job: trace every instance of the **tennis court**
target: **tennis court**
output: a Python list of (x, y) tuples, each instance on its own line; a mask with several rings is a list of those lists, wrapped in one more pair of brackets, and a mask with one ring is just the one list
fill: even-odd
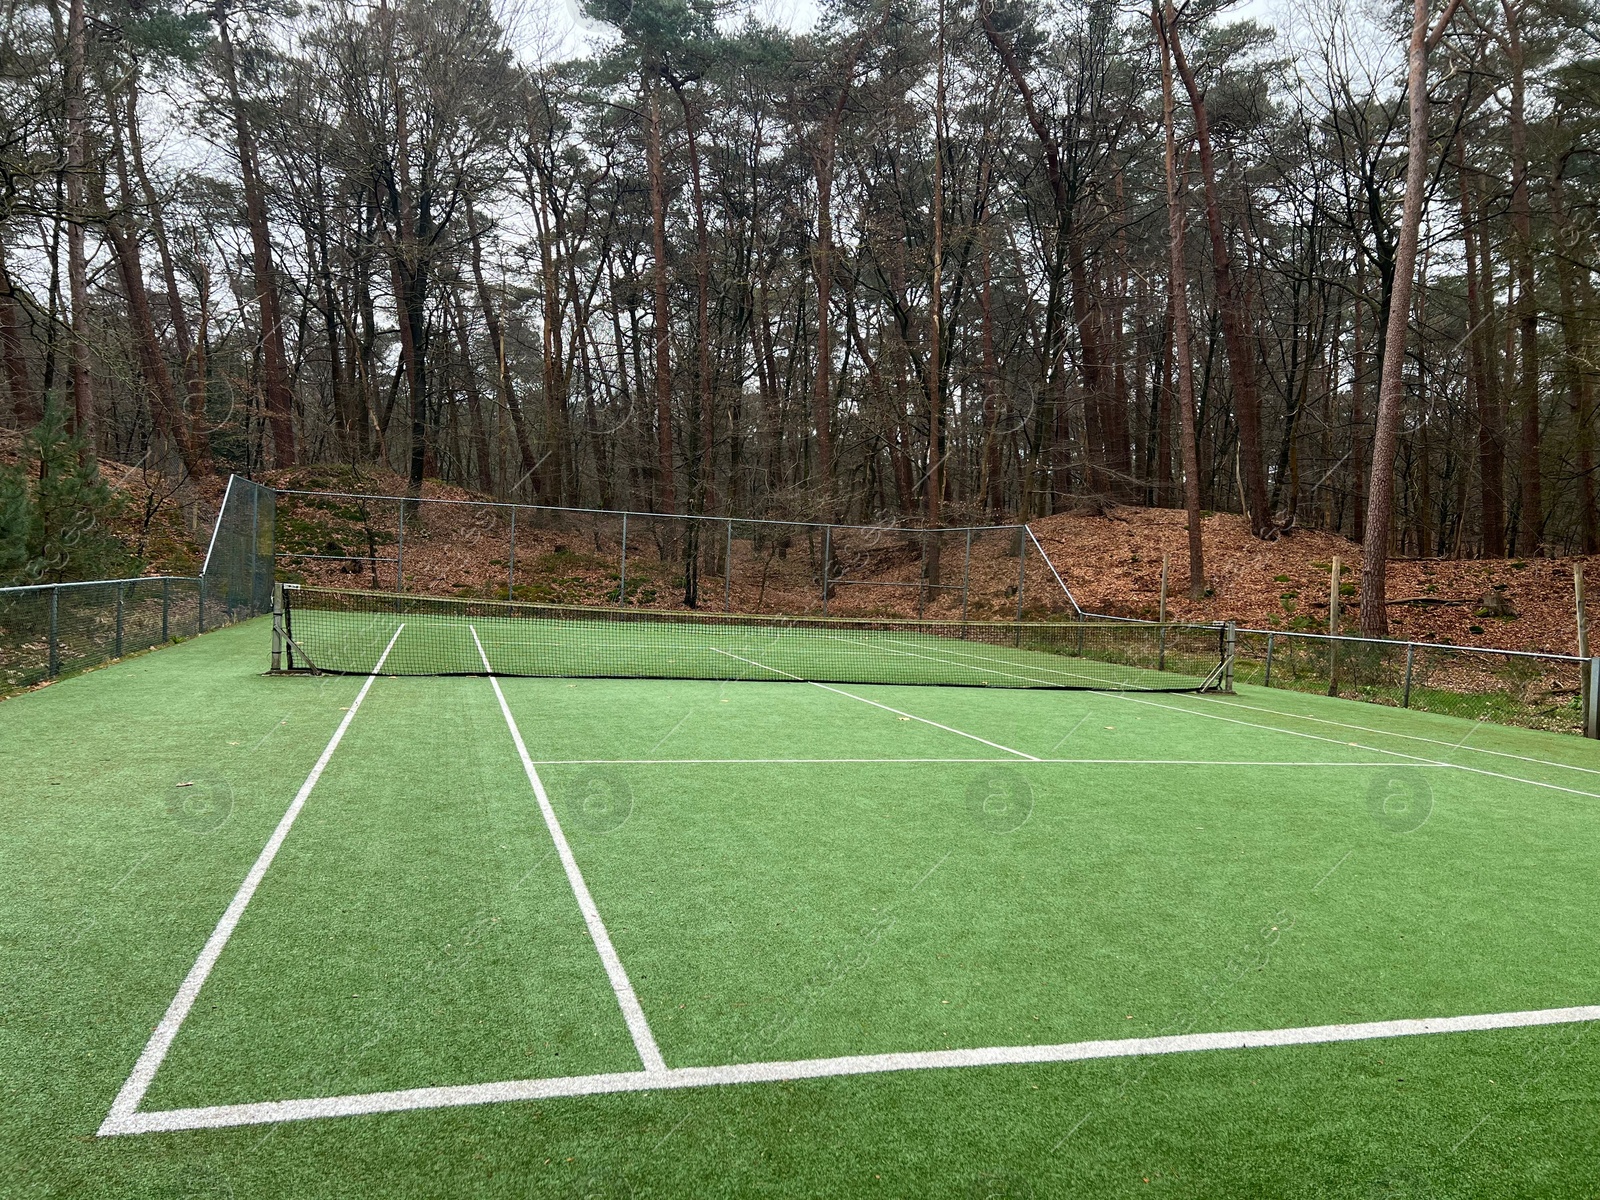
[[(644, 1195), (1120, 1195), (1163, 1185), (1178, 1195), (1587, 1195), (1594, 1184), (1600, 887), (1591, 847), (1600, 765), (1582, 740), (1259, 689), (1224, 695), (1158, 690), (1205, 681), (1204, 651), (1170, 671), (1047, 648), (962, 642), (913, 630), (732, 626), (662, 629), (364, 606), (359, 614), (301, 611), (294, 638), (336, 675), (266, 675), (270, 623), (252, 621), (6, 702), (0, 716), (16, 779), (4, 888), (8, 971), (5, 1124), (27, 1188), (48, 1195), (90, 1182), (115, 1195), (341, 1194)], [(538, 670), (530, 646), (585, 642), (645, 675), (721, 677), (625, 679)], [(889, 682), (849, 683), (869, 660)], [(1085, 672), (1070, 691), (1050, 672)]]

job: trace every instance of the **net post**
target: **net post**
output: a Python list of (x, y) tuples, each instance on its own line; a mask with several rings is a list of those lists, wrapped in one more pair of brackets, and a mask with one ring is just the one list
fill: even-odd
[(396, 592), (403, 592), (403, 562), (405, 523), (405, 501), (401, 500), (398, 511), (397, 528), (396, 581)]
[(1270, 687), (1275, 635), (1273, 632), (1267, 632), (1267, 637), (1263, 686)]
[(970, 565), (973, 531), (970, 526), (966, 529), (962, 590), (962, 622), (964, 627), (968, 619), (968, 607), (970, 576)]
[(198, 599), (197, 634), (205, 632), (206, 577), (203, 571), (198, 578)]
[(628, 521), (628, 515), (625, 511), (622, 515), (621, 540), (619, 559), (619, 578), (618, 605), (623, 607), (627, 605), (626, 586), (627, 527)]
[(171, 580), (170, 576), (163, 576), (161, 581), (162, 585), (161, 639), (164, 644), (170, 640), (170, 612)]
[(1414, 657), (1416, 648), (1415, 643), (1407, 643), (1406, 663), (1403, 687), (1402, 708), (1409, 708), (1409, 701), (1412, 688)]
[(283, 641), (283, 589), (281, 583), (274, 583), (273, 590), (272, 625), (271, 673), (281, 672)]
[(1019, 569), (1017, 589), (1017, 599), (1016, 620), (1020, 622), (1023, 617), (1027, 540), (1019, 531)]
[(515, 575), (516, 535), (516, 520), (517, 510), (514, 504), (511, 509), (510, 526), (510, 539), (508, 555), (508, 587), (507, 600), (514, 600)]
[(1224, 654), (1221, 690), (1229, 695), (1234, 692), (1234, 666), (1237, 643), (1237, 625), (1232, 621), (1226, 621), (1223, 627), (1223, 650)]
[(113, 657), (118, 658), (123, 656), (125, 612), (123, 591), (124, 585), (120, 584), (113, 585), (116, 589), (115, 622)]
[(1590, 738), (1600, 738), (1600, 657), (1590, 657), (1585, 664), (1585, 671), (1588, 680), (1587, 705), (1584, 715), (1584, 736)]
[(731, 612), (731, 584), (733, 541), (733, 520), (729, 517), (726, 527), (726, 540), (724, 564), (725, 592), (725, 600), (724, 609), (725, 613)]
[(54, 679), (60, 672), (59, 622), (58, 602), (59, 598), (59, 586), (51, 588), (49, 608), (48, 649), (47, 669), (48, 677)]
[(1167, 643), (1167, 634), (1168, 630), (1166, 624), (1162, 623), (1159, 627), (1158, 650), (1158, 670), (1165, 670)]
[(822, 612), (825, 617), (828, 613), (831, 566), (831, 525), (826, 525), (824, 529), (824, 540), (822, 566)]

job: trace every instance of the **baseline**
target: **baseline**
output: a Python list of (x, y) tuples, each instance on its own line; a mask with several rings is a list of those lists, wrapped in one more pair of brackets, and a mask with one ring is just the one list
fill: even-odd
[(1127, 1057), (1324, 1044), (1415, 1036), (1513, 1029), (1600, 1021), (1600, 1005), (1567, 1008), (1304, 1027), (938, 1051), (893, 1053), (498, 1082), (137, 1113), (101, 1128), (101, 1135), (183, 1131), (531, 1100), (959, 1068), (1060, 1063)]
[[(598, 759), (532, 760), (535, 766), (672, 765), (816, 765), (1015, 764), (1015, 758), (730, 758), (708, 759)], [(1394, 765), (1388, 762), (1346, 761), (1328, 761), (1159, 759), (1077, 758), (1044, 758), (1031, 760), (1040, 765), (1095, 765), (1141, 767), (1172, 766), (1178, 767), (1309, 768), (1375, 768)], [(1447, 770), (1457, 769), (1455, 764), (1439, 763), (1430, 765)]]

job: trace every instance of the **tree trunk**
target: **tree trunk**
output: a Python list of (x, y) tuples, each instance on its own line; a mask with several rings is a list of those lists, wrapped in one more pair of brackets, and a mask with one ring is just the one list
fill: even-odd
[(209, 474), (209, 463), (199, 460), (189, 434), (184, 408), (178, 397), (157, 336), (146, 287), (138, 238), (128, 215), (135, 207), (125, 149), (119, 132), (113, 127), (112, 134), (119, 189), (119, 211), (106, 215), (105, 231), (112, 248), (127, 305), (135, 356), (146, 389), (154, 426), (168, 439), (191, 476)]
[(1503, 466), (1498, 405), (1488, 377), (1487, 361), (1490, 352), (1484, 327), (1487, 320), (1480, 297), (1478, 260), (1480, 251), (1469, 194), (1464, 143), (1458, 138), (1458, 179), (1465, 262), (1465, 292), (1468, 327), (1468, 408), (1475, 412), (1477, 452), (1480, 482), (1480, 531), (1483, 553), (1489, 557), (1503, 557), (1505, 522), (1503, 488)]
[(30, 429), (42, 419), (42, 404), (39, 396), (33, 389), (23, 342), (20, 306), (15, 299), (16, 285), (6, 266), (4, 242), (0, 240), (0, 354), (17, 424), (24, 431)]
[(83, 199), (84, 177), (88, 169), (88, 130), (85, 93), (87, 43), (85, 0), (70, 0), (69, 8), (65, 76), (67, 132), (65, 199), (67, 214), (68, 276), (71, 316), (68, 352), (70, 382), (73, 401), (71, 428), (82, 441), (81, 454), (92, 463), (97, 454), (96, 421), (88, 341), (88, 281), (85, 236), (86, 217)]
[(496, 363), (497, 381), (500, 400), (509, 414), (523, 474), (508, 491), (513, 499), (517, 496), (523, 483), (527, 483), (536, 497), (542, 492), (539, 461), (531, 444), (519, 394), (509, 367), (507, 346), (501, 318), (482, 268), (481, 228), (475, 208), (469, 203), (466, 211), (472, 269), (480, 307)]
[(260, 312), (263, 380), (268, 424), (271, 432), (275, 466), (284, 467), (296, 464), (292, 399), (264, 187), (260, 174), (257, 147), (239, 88), (234, 47), (228, 25), (228, 0), (219, 0), (213, 10), (224, 77), (232, 110), (244, 201), (251, 238), (257, 304)]
[(1600, 552), (1600, 514), (1597, 509), (1593, 428), (1593, 392), (1592, 341), (1586, 341), (1582, 331), (1587, 310), (1592, 310), (1592, 290), (1587, 267), (1579, 267), (1580, 274), (1576, 280), (1573, 262), (1586, 263), (1590, 261), (1588, 240), (1568, 222), (1561, 171), (1559, 167), (1550, 180), (1551, 217), (1557, 244), (1554, 256), (1561, 305), (1560, 318), (1564, 355), (1563, 369), (1575, 433), (1581, 551), (1589, 556)]
[(1255, 367), (1256, 348), (1248, 327), (1252, 324), (1242, 290), (1237, 282), (1222, 220), (1207, 107), (1177, 36), (1176, 17), (1169, 14), (1168, 41), (1176, 71), (1183, 83), (1193, 108), (1218, 302), (1239, 435), (1238, 464), (1253, 534), (1263, 538), (1273, 536), (1278, 529), (1271, 513), (1261, 443), (1261, 414)]
[(648, 113), (647, 168), (652, 218), (654, 333), (657, 414), (657, 502), (659, 511), (675, 512), (677, 508), (674, 475), (672, 419), (671, 327), (666, 260), (666, 188), (662, 152), (661, 110), (658, 86), (648, 78), (645, 82)]
[(1534, 254), (1528, 174), (1528, 133), (1525, 112), (1525, 59), (1520, 35), (1518, 6), (1507, 0), (1500, 0), (1505, 22), (1505, 42), (1511, 74), (1508, 127), (1511, 156), (1511, 187), (1510, 207), (1517, 286), (1515, 312), (1519, 350), (1518, 407), (1520, 411), (1520, 508), (1515, 551), (1524, 554), (1542, 554), (1544, 518), (1540, 458), (1540, 391), (1538, 357), (1538, 312), (1533, 260)]
[(1399, 425), (1404, 399), (1404, 367), (1408, 328), (1428, 170), (1428, 119), (1427, 68), (1429, 51), (1453, 16), (1458, 0), (1451, 0), (1431, 35), (1428, 28), (1428, 0), (1413, 0), (1413, 26), (1408, 55), (1409, 138), (1404, 200), (1395, 260), (1395, 273), (1383, 353), (1363, 556), (1360, 626), (1363, 637), (1387, 637), (1386, 576)]
[(1206, 590), (1200, 508), (1200, 481), (1195, 394), (1190, 346), (1190, 325), (1187, 300), (1183, 198), (1177, 168), (1171, 41), (1176, 21), (1173, 0), (1164, 0), (1164, 12), (1153, 8), (1152, 16), (1162, 48), (1162, 95), (1165, 142), (1165, 183), (1168, 214), (1169, 292), (1172, 317), (1172, 344), (1176, 355), (1182, 466), (1188, 540), (1189, 576), (1189, 596), (1194, 602), (1202, 599)]

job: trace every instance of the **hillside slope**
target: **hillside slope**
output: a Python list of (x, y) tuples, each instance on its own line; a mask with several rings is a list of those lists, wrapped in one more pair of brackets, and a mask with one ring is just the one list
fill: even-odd
[[(1302, 529), (1271, 543), (1253, 539), (1242, 515), (1213, 513), (1203, 520), (1209, 595), (1196, 603), (1187, 599), (1187, 538), (1182, 511), (1118, 506), (1103, 515), (1058, 514), (1033, 520), (1034, 532), (1079, 603), (1090, 612), (1142, 618), (1156, 617), (1163, 555), (1170, 556), (1169, 619), (1230, 620), (1255, 628), (1326, 631), (1331, 560), (1336, 554), (1344, 565), (1341, 631), (1354, 633), (1358, 622), (1360, 544), (1328, 533)], [(1551, 559), (1393, 560), (1389, 569), (1390, 629), (1394, 638), (1574, 654), (1573, 567), (1582, 562), (1595, 587), (1600, 587), (1600, 565), (1577, 557)], [(225, 482), (223, 477), (174, 488), (157, 473), (103, 460), (102, 472), (124, 502), (114, 530), (147, 564), (146, 573), (198, 571)], [(263, 481), (280, 488), (334, 489), (399, 495), (405, 482), (391, 472), (331, 467), (310, 467), (264, 473)], [(423, 495), (458, 500), (482, 499), (462, 489), (429, 480)], [(20, 438), (0, 430), (0, 463), (15, 463)], [(915, 567), (901, 554), (882, 568), (898, 579), (915, 578)], [(1478, 615), (1491, 592), (1504, 597), (1503, 615)], [(759, 597), (735, 590), (734, 609), (755, 610)], [(449, 593), (447, 572), (418, 582)], [(449, 556), (453, 562), (476, 555), (459, 543)], [(768, 589), (759, 600), (768, 606), (784, 593)], [(886, 593), (901, 604), (912, 603), (909, 593)], [(573, 600), (593, 603), (589, 588)]]
[[(1337, 554), (1342, 564), (1341, 631), (1357, 631), (1361, 545), (1331, 534), (1301, 529), (1270, 544), (1251, 537), (1245, 517), (1222, 512), (1202, 521), (1210, 597), (1195, 603), (1187, 599), (1187, 534), (1182, 510), (1129, 508), (1112, 509), (1107, 516), (1057, 515), (1034, 520), (1032, 527), (1075, 596), (1087, 610), (1115, 615), (1155, 617), (1163, 555), (1170, 555), (1169, 618), (1235, 621), (1255, 628), (1327, 631), (1331, 559)], [(1600, 587), (1600, 567), (1581, 557), (1551, 559), (1391, 560), (1388, 581), (1390, 635), (1394, 638), (1563, 653), (1576, 653), (1573, 567), (1586, 561), (1586, 579)], [(1502, 595), (1512, 615), (1477, 616), (1490, 592)]]

